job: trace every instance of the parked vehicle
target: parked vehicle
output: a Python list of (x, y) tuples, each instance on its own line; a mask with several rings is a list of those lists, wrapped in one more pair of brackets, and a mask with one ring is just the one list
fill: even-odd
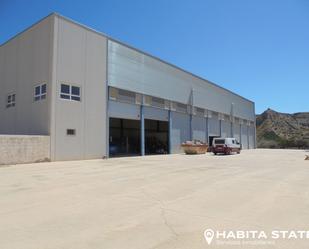
[(233, 152), (237, 152), (235, 153), (239, 154), (241, 149), (241, 144), (234, 138), (214, 138), (213, 142), (212, 151), (215, 155), (218, 153), (222, 153), (227, 155), (232, 153)]

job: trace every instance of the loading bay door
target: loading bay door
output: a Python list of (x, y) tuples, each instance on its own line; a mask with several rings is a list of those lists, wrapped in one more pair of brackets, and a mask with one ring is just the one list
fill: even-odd
[(140, 124), (140, 120), (136, 120), (116, 118), (110, 118), (109, 139), (109, 154), (111, 157), (116, 156), (136, 156), (141, 154)]
[(169, 142), (168, 122), (166, 121), (153, 120), (149, 119), (145, 119), (145, 155), (164, 154), (168, 154), (169, 152), (169, 145), (168, 140)]

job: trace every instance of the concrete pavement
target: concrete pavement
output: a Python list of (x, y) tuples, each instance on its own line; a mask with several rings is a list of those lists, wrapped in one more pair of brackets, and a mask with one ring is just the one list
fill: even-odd
[(309, 239), (279, 240), (269, 245), (217, 245), (214, 240), (210, 246), (206, 242), (202, 233), (208, 228), (215, 230), (309, 230), (309, 162), (304, 160), (306, 152), (289, 150), (245, 150), (239, 155), (226, 156), (200, 155), (193, 156), (179, 155), (154, 156), (82, 161), (43, 163), (0, 167), (0, 249), (82, 249), (107, 248), (116, 249), (223, 248), (309, 248)]

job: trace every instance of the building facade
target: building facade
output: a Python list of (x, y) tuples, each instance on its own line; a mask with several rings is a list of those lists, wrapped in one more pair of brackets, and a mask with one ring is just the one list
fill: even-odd
[(66, 160), (99, 158), (111, 156), (159, 154), (164, 153), (177, 153), (181, 151), (180, 144), (185, 141), (195, 139), (210, 143), (214, 137), (235, 137), (240, 141), (244, 149), (251, 149), (256, 147), (255, 114), (255, 107), (253, 102), (217, 85), (152, 56), (113, 39), (105, 35), (70, 20), (57, 14), (52, 14), (0, 46), (0, 134), (50, 135), (51, 160)]

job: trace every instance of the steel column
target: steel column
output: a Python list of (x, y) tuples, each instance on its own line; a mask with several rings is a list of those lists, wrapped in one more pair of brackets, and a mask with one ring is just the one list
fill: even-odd
[(169, 142), (169, 152), (171, 155), (172, 151), (172, 112), (170, 109), (168, 112), (168, 118), (169, 132), (169, 136), (168, 134), (169, 139), (168, 144)]
[(140, 136), (141, 146), (141, 155), (144, 156), (145, 154), (145, 131), (144, 114), (144, 108), (142, 104), (140, 108), (140, 112), (141, 132), (140, 134), (141, 138)]

